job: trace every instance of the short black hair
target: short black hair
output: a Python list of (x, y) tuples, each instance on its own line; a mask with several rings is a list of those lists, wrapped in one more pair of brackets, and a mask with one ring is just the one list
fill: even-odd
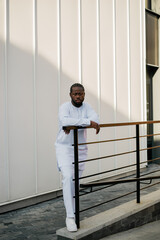
[(70, 88), (70, 93), (72, 93), (72, 88), (77, 87), (83, 88), (81, 89), (84, 91), (85, 91), (84, 86), (82, 84), (78, 83), (74, 83)]

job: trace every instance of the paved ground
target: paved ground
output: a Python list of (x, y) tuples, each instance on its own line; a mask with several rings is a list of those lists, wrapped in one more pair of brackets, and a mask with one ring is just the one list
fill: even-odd
[[(56, 240), (56, 230), (61, 228), (65, 226), (65, 213), (62, 196), (61, 197), (33, 206), (3, 214), (0, 215), (0, 240), (23, 240), (27, 239), (36, 240)], [(93, 193), (81, 197), (80, 205), (82, 209), (100, 202), (106, 200), (108, 200), (123, 194), (130, 191), (135, 190), (135, 184), (133, 183), (122, 184), (107, 188), (102, 191), (97, 191)], [(82, 212), (80, 216), (81, 220), (88, 217), (92, 216), (98, 213), (114, 207), (125, 202), (135, 199), (135, 193), (110, 203), (102, 205), (99, 207), (88, 211)], [(146, 238), (152, 235), (147, 234), (147, 236), (144, 235), (146, 231), (142, 226), (138, 232), (145, 237), (140, 239), (146, 240), (150, 239), (155, 240), (160, 239), (160, 237), (155, 238), (158, 230), (160, 235), (160, 227), (157, 228), (157, 223), (152, 223), (154, 224), (149, 226), (155, 226), (154, 232), (150, 230), (149, 232), (155, 234), (150, 238)], [(122, 235), (123, 239), (138, 239), (138, 234), (136, 238), (128, 238), (131, 237), (135, 237), (135, 230), (130, 230), (128, 235)], [(155, 185), (154, 187), (148, 188), (142, 191), (141, 195), (146, 194), (149, 192), (159, 189), (160, 185)], [(150, 167), (146, 168), (146, 172), (152, 171), (156, 169), (160, 169), (160, 165), (150, 165)], [(106, 238), (107, 239), (116, 239), (120, 240), (120, 233), (118, 238), (113, 238), (117, 235)], [(150, 186), (143, 183), (141, 187)], [(144, 226), (147, 230), (150, 228)], [(156, 173), (157, 176), (160, 173)]]

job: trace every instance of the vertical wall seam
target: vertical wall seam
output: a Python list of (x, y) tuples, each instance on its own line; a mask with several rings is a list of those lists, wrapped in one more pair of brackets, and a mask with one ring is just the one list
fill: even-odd
[[(61, 92), (60, 88), (61, 90), (61, 0), (57, 0), (57, 44), (58, 49), (57, 53), (58, 65), (58, 74), (57, 78), (58, 84), (58, 106), (60, 106), (60, 100), (61, 102), (60, 96)], [(59, 185), (61, 188), (61, 175), (59, 175)]]
[[(140, 32), (139, 30), (140, 40), (139, 38), (140, 42), (140, 92), (141, 94), (140, 93), (141, 99), (141, 121), (143, 121), (144, 111), (144, 101), (143, 86), (143, 82), (142, 67), (142, 45), (143, 47), (142, 42), (142, 9), (141, 0), (139, 3), (139, 10), (140, 26), (140, 30), (139, 28)], [(140, 133), (143, 134), (143, 126), (141, 126), (140, 129)], [(144, 153), (145, 152), (141, 153), (142, 159), (144, 155)], [(140, 144), (140, 147), (142, 147), (142, 143), (141, 145), (142, 141)]]
[[(114, 68), (113, 66), (114, 86), (114, 122), (116, 122), (117, 118), (117, 84), (116, 63), (117, 63), (116, 60), (116, 0), (113, 0), (113, 64)], [(114, 143), (114, 151), (116, 154), (117, 150), (117, 145), (118, 144)], [(114, 157), (114, 167), (116, 168), (117, 163), (116, 162), (116, 157)], [(117, 135), (116, 132), (116, 128), (114, 128), (114, 134), (115, 140)]]
[(4, 95), (5, 113), (5, 124), (4, 128), (5, 140), (5, 157), (6, 165), (5, 163), (6, 169), (6, 174), (7, 196), (7, 200), (11, 200), (10, 197), (10, 172), (9, 155), (9, 138), (8, 133), (9, 135), (8, 122), (8, 54), (9, 36), (9, 0), (6, 0), (5, 3), (5, 54), (4, 58), (5, 63), (4, 76)]
[[(141, 98), (140, 103), (141, 101), (141, 108), (140, 106), (141, 112), (141, 121), (143, 121), (144, 111), (144, 101), (143, 86), (143, 81), (142, 66), (143, 66), (142, 61), (142, 45), (143, 47), (142, 42), (142, 9), (141, 0), (139, 3), (139, 9), (140, 25), (140, 30), (139, 28), (140, 40), (139, 38), (140, 42), (140, 91), (141, 95), (140, 93)], [(141, 126), (140, 129), (140, 133), (143, 134), (143, 126)], [(142, 152), (141, 155), (142, 156), (141, 161), (144, 155), (144, 152)], [(140, 144), (140, 147), (142, 147), (143, 139)]]
[(82, 83), (82, 5), (81, 0), (78, 0), (78, 40), (79, 38), (78, 42), (79, 40), (78, 47), (79, 67), (79, 83)]
[(142, 35), (142, 3), (140, 0), (139, 5), (140, 12), (139, 10), (140, 18), (140, 75), (141, 91), (141, 119), (143, 122), (144, 110), (144, 101), (143, 86), (143, 77), (142, 66), (143, 68), (142, 60), (143, 52), (142, 54), (143, 49), (141, 48), (143, 47), (142, 40), (143, 42)]
[[(97, 76), (98, 92), (98, 113), (100, 117), (101, 111), (101, 76), (100, 63), (101, 65), (100, 60), (100, 4), (99, 0), (97, 0), (96, 8), (97, 10), (96, 16), (97, 22)], [(98, 153), (100, 157), (100, 146), (98, 143)], [(101, 161), (99, 161), (99, 171), (101, 171)], [(98, 139), (100, 142), (100, 135), (98, 135)]]
[(36, 195), (38, 192), (38, 167), (37, 150), (37, 106), (36, 101), (37, 97), (36, 90), (37, 70), (37, 0), (33, 0), (33, 116), (34, 120), (33, 124), (34, 130), (34, 154), (35, 172), (35, 179)]
[(57, 53), (58, 63), (58, 104), (60, 107), (60, 95), (61, 79), (61, 0), (57, 0), (57, 39), (58, 49)]
[(143, 119), (144, 121), (147, 120), (146, 98), (146, 40), (145, 42), (146, 37), (145, 22), (145, 2), (144, 0), (141, 2), (142, 6), (141, 5), (142, 13), (142, 47), (143, 45), (142, 52), (142, 57), (143, 61), (142, 59), (143, 69), (142, 67), (143, 71), (143, 88), (144, 92), (143, 90), (144, 107), (144, 112)]
[[(127, 39), (128, 47), (127, 45), (128, 61), (128, 70), (127, 68), (128, 74), (128, 111), (129, 123), (131, 120), (131, 58), (130, 53), (131, 55), (130, 42), (130, 0), (127, 0)], [(128, 130), (129, 138), (131, 135), (131, 128), (129, 125)], [(129, 150), (130, 152), (132, 148), (132, 144), (130, 140), (129, 142)], [(129, 157), (129, 164), (131, 164), (131, 154)]]
[(100, 7), (99, 0), (97, 0), (97, 77), (98, 93), (98, 112), (100, 116), (100, 95), (101, 97), (100, 88), (101, 72), (100, 69)]
[(116, 122), (117, 118), (117, 83), (116, 64), (117, 63), (116, 58), (116, 0), (114, 0), (113, 3), (113, 59), (114, 63), (113, 61), (114, 71), (113, 69), (114, 73), (113, 71), (114, 81), (114, 122)]
[(127, 38), (128, 46), (127, 45), (128, 51), (127, 49), (128, 55), (128, 70), (127, 68), (128, 72), (128, 111), (129, 121), (131, 121), (131, 75), (130, 68), (131, 64), (130, 61), (131, 63), (130, 58), (130, 0), (127, 0), (127, 36), (128, 34)]

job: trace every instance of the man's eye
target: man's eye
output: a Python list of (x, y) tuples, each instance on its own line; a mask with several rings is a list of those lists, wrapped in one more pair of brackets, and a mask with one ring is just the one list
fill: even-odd
[(74, 93), (73, 96), (78, 96), (76, 95), (82, 96), (84, 94), (82, 93)]

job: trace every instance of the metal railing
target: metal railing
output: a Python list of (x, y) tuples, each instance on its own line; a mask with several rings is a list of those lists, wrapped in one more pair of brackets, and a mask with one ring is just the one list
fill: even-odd
[[(102, 205), (98, 204), (94, 206), (80, 211), (80, 205), (79, 200), (80, 196), (79, 191), (80, 186), (79, 183), (79, 179), (91, 177), (102, 174), (107, 173), (126, 168), (136, 166), (136, 177), (127, 179), (123, 179), (119, 178), (113, 181), (109, 180), (103, 181), (96, 181), (89, 183), (81, 184), (81, 187), (86, 188), (90, 187), (105, 186), (105, 188), (116, 184), (123, 183), (136, 182), (136, 191), (133, 191), (117, 198), (107, 201), (103, 203), (102, 204), (105, 204), (109, 202), (117, 199), (121, 197), (126, 196), (135, 192), (136, 192), (136, 195), (137, 203), (140, 203), (140, 191), (147, 188), (147, 187), (140, 189), (140, 182), (146, 180), (158, 179), (160, 176), (156, 176), (140, 177), (140, 165), (144, 163), (152, 162), (160, 159), (160, 157), (157, 158), (144, 161), (140, 161), (140, 151), (149, 150), (157, 148), (160, 148), (160, 146), (156, 146), (142, 149), (140, 149), (140, 138), (145, 137), (152, 137), (156, 135), (160, 135), (160, 133), (156, 134), (151, 134), (140, 136), (140, 125), (149, 124), (153, 124), (160, 123), (160, 121), (145, 121), (141, 122), (134, 122), (122, 123), (104, 124), (100, 124), (101, 132), (103, 128), (114, 127), (131, 126), (135, 126), (136, 130), (136, 136), (125, 138), (105, 140), (101, 141), (82, 143), (78, 144), (78, 129), (87, 128), (93, 128), (89, 126), (87, 127), (72, 126), (64, 127), (64, 129), (71, 130), (75, 131), (74, 132), (74, 163), (73, 161), (74, 167), (74, 173), (75, 175), (73, 181), (75, 181), (75, 218), (78, 229), (80, 226), (80, 212), (85, 211), (97, 206)], [(136, 141), (136, 149), (128, 152), (119, 153), (111, 155), (104, 156), (90, 159), (82, 161), (79, 162), (78, 153), (78, 145), (95, 144), (117, 141), (129, 140), (130, 139), (135, 139)], [(109, 158), (126, 154), (130, 154), (132, 153), (136, 153), (136, 163), (134, 164), (128, 165), (118, 168), (94, 174), (79, 178), (79, 163), (91, 161), (95, 161), (101, 159)], [(102, 187), (100, 190), (103, 189)], [(89, 193), (84, 193), (87, 194)]]

